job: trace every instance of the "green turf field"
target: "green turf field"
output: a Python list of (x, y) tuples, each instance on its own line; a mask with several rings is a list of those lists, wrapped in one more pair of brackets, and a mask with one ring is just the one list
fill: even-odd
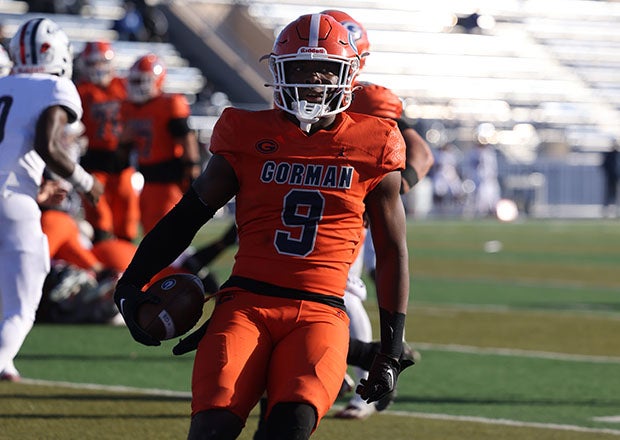
[[(532, 221), (520, 223), (425, 221), (409, 224), (412, 295), (406, 336), (422, 353), (422, 361), (400, 376), (398, 400), (385, 412), (363, 421), (344, 421), (326, 417), (313, 439), (359, 439), (363, 438), (448, 440), (455, 439), (620, 439), (620, 237), (620, 223), (612, 221)], [(35, 325), (15, 363), (27, 380), (19, 384), (0, 383), (0, 439), (182, 439), (187, 433), (189, 405), (189, 384), (192, 356), (175, 357), (170, 354), (173, 341), (154, 349), (134, 343), (126, 329), (107, 326)], [(227, 223), (216, 221), (201, 232), (196, 242), (203, 242), (223, 231)], [(222, 279), (228, 274), (233, 251), (219, 258), (213, 268)], [(253, 413), (240, 439), (251, 439), (257, 416)], [(368, 302), (369, 312), (377, 330), (377, 310), (373, 297)], [(485, 252), (485, 242), (501, 242), (500, 252)]]

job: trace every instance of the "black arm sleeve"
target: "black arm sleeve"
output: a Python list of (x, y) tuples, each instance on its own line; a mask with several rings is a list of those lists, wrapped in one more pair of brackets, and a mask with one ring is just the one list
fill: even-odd
[(175, 119), (171, 119), (168, 124), (168, 128), (171, 134), (175, 137), (182, 137), (191, 131), (191, 130), (188, 124), (188, 118), (177, 118)]
[(392, 358), (397, 359), (400, 357), (402, 350), (402, 344), (404, 333), (405, 321), (406, 315), (398, 312), (391, 313), (381, 307), (379, 310), (380, 314), (381, 349), (381, 353), (385, 354)]
[(215, 214), (216, 210), (202, 202), (193, 187), (190, 187), (178, 204), (156, 224), (154, 228), (143, 238), (131, 262), (118, 283), (123, 284), (131, 284), (141, 289), (152, 277), (175, 260), (190, 244), (198, 230)]

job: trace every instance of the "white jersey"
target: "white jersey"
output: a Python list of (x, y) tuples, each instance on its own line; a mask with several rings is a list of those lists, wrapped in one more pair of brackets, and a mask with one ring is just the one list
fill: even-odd
[(18, 74), (0, 78), (0, 196), (9, 191), (30, 195), (36, 197), (42, 178), (45, 163), (34, 148), (34, 143), (37, 120), (44, 110), (52, 106), (60, 105), (68, 111), (70, 122), (81, 119), (82, 109), (80, 97), (73, 82), (69, 79), (47, 74)]

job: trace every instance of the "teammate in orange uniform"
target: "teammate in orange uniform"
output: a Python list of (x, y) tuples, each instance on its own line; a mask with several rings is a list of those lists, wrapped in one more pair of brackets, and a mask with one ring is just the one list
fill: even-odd
[(124, 128), (121, 137), (121, 146), (126, 151), (136, 149), (139, 170), (146, 180), (140, 196), (140, 205), (141, 221), (144, 233), (148, 232), (180, 199), (192, 180), (198, 176), (201, 170), (198, 146), (195, 134), (188, 126), (188, 120), (190, 109), (186, 98), (180, 94), (163, 94), (163, 87), (166, 76), (166, 67), (154, 53), (139, 57), (130, 69), (128, 79), (128, 100), (123, 104), (121, 112)]
[[(356, 81), (353, 91), (353, 102), (347, 111), (361, 113), (395, 120), (404, 138), (406, 146), (406, 166), (401, 175), (401, 194), (405, 194), (422, 178), (429, 172), (434, 160), (430, 148), (417, 132), (402, 118), (402, 100), (386, 87), (365, 82)], [(345, 302), (351, 322), (350, 331), (353, 338), (368, 342), (372, 339), (372, 329), (369, 318), (363, 304), (366, 298), (366, 288), (361, 276), (363, 265), (373, 278), (374, 276), (375, 258), (371, 234), (367, 234), (366, 239), (357, 261), (352, 265), (345, 293)], [(366, 30), (363, 25), (344, 12), (337, 10), (326, 10), (322, 13), (332, 16), (348, 29), (361, 55), (361, 70), (364, 66), (366, 58), (369, 54), (370, 44)], [(337, 418), (364, 419), (377, 410), (381, 411), (391, 404), (395, 394), (393, 393), (373, 405), (366, 405), (356, 394), (351, 398), (347, 406), (336, 414)], [(367, 348), (350, 344), (350, 355)], [(358, 379), (366, 376), (364, 369), (355, 368), (353, 370)], [(414, 357), (419, 357), (419, 353), (413, 350)]]
[(82, 65), (83, 78), (77, 86), (84, 108), (84, 115), (82, 121), (86, 127), (86, 135), (89, 141), (89, 148), (81, 159), (81, 164), (105, 185), (105, 193), (96, 207), (85, 204), (84, 208), (86, 220), (94, 227), (94, 243), (113, 237), (131, 241), (137, 237), (140, 216), (139, 209), (138, 194), (132, 186), (131, 180), (135, 170), (127, 160), (122, 161), (118, 159), (117, 151), (121, 129), (120, 114), (121, 103), (126, 99), (126, 84), (124, 79), (115, 76), (113, 63), (115, 54), (110, 43), (102, 41), (87, 42), (79, 58)]
[[(362, 81), (357, 81), (354, 85), (353, 100), (348, 111), (369, 114), (374, 116), (393, 119), (397, 122), (406, 143), (406, 167), (402, 174), (402, 180), (401, 193), (406, 193), (421, 179), (427, 175), (434, 162), (432, 151), (424, 140), (402, 117), (402, 102), (399, 97), (386, 87)], [(360, 70), (365, 66), (366, 57), (370, 54), (370, 44), (365, 27), (345, 12), (338, 10), (326, 10), (321, 12), (333, 17), (348, 29), (360, 53), (361, 59)]]
[(409, 290), (404, 208), (399, 196), (401, 170), (405, 165), (405, 145), (394, 121), (344, 112), (350, 102), (353, 82), (361, 61), (346, 29), (328, 15), (303, 15), (282, 30), (268, 59), (273, 78), (275, 109), (253, 112), (230, 108), (224, 111), (214, 129), (210, 147), (213, 154), (206, 168), (176, 206), (144, 238), (119, 283), (114, 297), (135, 340), (148, 346), (160, 344), (136, 325), (135, 313), (141, 303), (158, 300), (139, 290), (147, 281), (185, 249), (200, 228), (235, 195), (237, 205), (238, 249), (231, 277), (220, 290), (210, 323), (196, 353), (192, 385), (192, 418), (188, 438), (232, 439), (238, 437), (252, 408), (266, 390), (268, 397), (266, 431), (269, 439), (308, 439), (335, 400), (345, 374), (348, 339), (348, 321), (342, 298), (350, 264), (361, 239), (364, 211), (369, 217), (378, 256), (377, 279), (381, 326), (381, 351), (375, 358), (368, 378), (356, 390), (367, 401), (377, 401), (396, 386)]

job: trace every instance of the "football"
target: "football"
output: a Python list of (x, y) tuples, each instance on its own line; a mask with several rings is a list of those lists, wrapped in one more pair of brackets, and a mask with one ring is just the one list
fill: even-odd
[(181, 336), (193, 328), (201, 318), (205, 297), (205, 293), (201, 279), (193, 274), (177, 273), (162, 278), (148, 287), (146, 293), (152, 294), (162, 299), (158, 304), (150, 303), (143, 303), (138, 309), (136, 318), (139, 326), (157, 340), (166, 340)]

